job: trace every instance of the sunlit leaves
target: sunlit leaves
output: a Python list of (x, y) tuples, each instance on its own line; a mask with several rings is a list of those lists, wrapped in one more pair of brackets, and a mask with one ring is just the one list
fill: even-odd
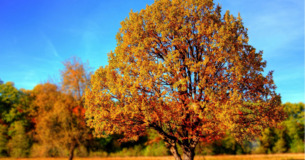
[(124, 140), (133, 139), (144, 134), (145, 128), (154, 128), (166, 142), (174, 141), (184, 145), (196, 144), (200, 140), (207, 141), (213, 139), (221, 138), (228, 130), (238, 139), (255, 136), (261, 132), (263, 128), (276, 125), (278, 121), (283, 119), (280, 103), (280, 96), (276, 94), (271, 71), (266, 77), (263, 71), (266, 63), (262, 58), (262, 52), (257, 52), (255, 48), (248, 44), (247, 30), (243, 25), (240, 15), (236, 18), (227, 11), (222, 17), (220, 6), (214, 6), (213, 1), (207, 0), (159, 0), (139, 12), (131, 12), (128, 18), (123, 21), (117, 37), (118, 45), (114, 51), (109, 53), (109, 65), (98, 69), (93, 76), (91, 82), (91, 88), (86, 90), (86, 100), (88, 124), (96, 130), (96, 134), (101, 135), (116, 133), (125, 134)]
[[(38, 84), (33, 90), (32, 95), (34, 100), (33, 105), (34, 109), (31, 114), (35, 118), (36, 124), (36, 138), (39, 140), (40, 144), (45, 146), (50, 149), (55, 148), (64, 148), (69, 151), (70, 157), (73, 156), (73, 152), (76, 147), (80, 146), (92, 137), (90, 133), (90, 129), (86, 126), (85, 119), (85, 112), (83, 98), (85, 88), (89, 85), (90, 75), (87, 64), (82, 63), (80, 59), (74, 58), (71, 60), (65, 61), (64, 64), (65, 68), (61, 71), (62, 79), (61, 88), (52, 83)], [(45, 152), (49, 152), (47, 149)]]
[(80, 59), (76, 57), (74, 57), (64, 62), (63, 63), (65, 67), (64, 70), (61, 70), (62, 82), (62, 86), (64, 91), (73, 95), (80, 105), (83, 105), (83, 96), (85, 89), (89, 84), (90, 76), (91, 76), (91, 72), (89, 72), (90, 67), (89, 69), (88, 63), (82, 63)]

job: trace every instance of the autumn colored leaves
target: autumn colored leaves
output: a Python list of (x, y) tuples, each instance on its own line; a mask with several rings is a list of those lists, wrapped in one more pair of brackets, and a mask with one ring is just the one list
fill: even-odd
[[(238, 139), (250, 138), (260, 133), (264, 128), (275, 125), (283, 119), (280, 97), (275, 91), (275, 86), (272, 79), (272, 71), (265, 77), (263, 71), (266, 63), (262, 58), (262, 52), (257, 52), (255, 48), (248, 44), (247, 30), (243, 25), (240, 15), (236, 18), (227, 11), (222, 17), (220, 6), (215, 6), (212, 0), (159, 0), (137, 13), (131, 12), (128, 18), (121, 23), (122, 27), (117, 35), (117, 46), (115, 51), (109, 53), (109, 65), (99, 68), (91, 78), (91, 87), (86, 90), (86, 114), (88, 125), (95, 129), (95, 133), (100, 136), (116, 133), (125, 135), (124, 140), (135, 139), (144, 134), (147, 128), (152, 128), (158, 132), (176, 159), (193, 159), (195, 146), (200, 141), (214, 140), (220, 138), (228, 131)], [(181, 145), (183, 152), (183, 157), (177, 153), (176, 144)]]

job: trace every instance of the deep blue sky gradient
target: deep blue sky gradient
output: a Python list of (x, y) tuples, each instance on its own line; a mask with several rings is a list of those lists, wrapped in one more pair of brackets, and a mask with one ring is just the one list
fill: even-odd
[[(64, 68), (61, 62), (73, 56), (79, 57), (84, 61), (88, 61), (93, 71), (99, 67), (107, 64), (107, 53), (116, 48), (116, 43), (115, 36), (120, 27), (120, 22), (124, 20), (129, 14), (130, 10), (139, 11), (147, 5), (152, 4), (154, 0), (115, 0), (111, 1), (99, 0), (52, 0), (48, 1), (40, 0), (0, 0), (0, 77), (4, 82), (13, 81), (17, 88), (31, 89), (36, 85), (50, 79), (54, 79), (54, 81), (59, 81), (59, 70)], [(249, 43), (259, 50), (264, 50), (264, 58), (267, 62), (266, 72), (274, 69), (274, 80), (278, 87), (276, 91), (281, 94), (283, 102), (304, 102), (304, 1), (300, 0), (216, 0), (215, 3), (220, 3), (223, 8), (223, 14), (227, 9), (236, 17), (239, 11), (242, 16), (245, 27), (249, 28), (248, 32), (250, 39)]]

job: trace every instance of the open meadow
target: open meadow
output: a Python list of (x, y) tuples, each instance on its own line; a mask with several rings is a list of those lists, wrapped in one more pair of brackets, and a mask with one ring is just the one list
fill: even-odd
[[(257, 155), (227, 155), (207, 156), (195, 156), (195, 160), (301, 160), (305, 159), (305, 154), (301, 153), (296, 153), (298, 154), (271, 154), (267, 155), (263, 154)], [(166, 156), (162, 157), (113, 157), (101, 158), (97, 157), (91, 158), (75, 158), (75, 160), (174, 160), (174, 157), (170, 156)], [(0, 158), (0, 160), (66, 160), (69, 158)]]

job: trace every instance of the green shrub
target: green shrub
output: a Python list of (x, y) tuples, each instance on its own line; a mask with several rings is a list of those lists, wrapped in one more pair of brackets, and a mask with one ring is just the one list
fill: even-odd
[(26, 157), (29, 155), (30, 149), (30, 140), (25, 131), (24, 125), (23, 125), (22, 121), (16, 121), (10, 126), (9, 133), (12, 138), (9, 140), (8, 144), (9, 152), (10, 156), (15, 157)]
[(161, 141), (157, 143), (154, 143), (145, 147), (143, 151), (143, 156), (165, 156), (169, 155), (168, 150), (165, 146), (164, 142), (162, 141)]
[(0, 157), (4, 157), (7, 156), (7, 143), (8, 141), (7, 138), (8, 140), (7, 136), (8, 138), (7, 131), (7, 126), (1, 124), (0, 127)]

